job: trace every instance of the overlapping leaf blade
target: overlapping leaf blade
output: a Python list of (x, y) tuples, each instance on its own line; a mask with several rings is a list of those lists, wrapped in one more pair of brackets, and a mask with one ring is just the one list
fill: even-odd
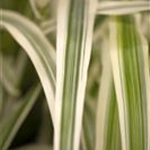
[(100, 79), (99, 97), (98, 102), (97, 110), (96, 127), (96, 141), (95, 150), (121, 150), (120, 131), (119, 123), (118, 112), (116, 96), (113, 79), (112, 75), (112, 71), (109, 53), (109, 51), (105, 49), (102, 49), (102, 59), (101, 57), (102, 63), (102, 75)]

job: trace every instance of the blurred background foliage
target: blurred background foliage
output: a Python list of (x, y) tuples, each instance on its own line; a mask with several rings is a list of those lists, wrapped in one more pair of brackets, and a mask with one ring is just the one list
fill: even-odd
[[(26, 54), (22, 49), (6, 31), (0, 29), (0, 61), (1, 65), (0, 72), (1, 76), (0, 83), (0, 125), (12, 114), (16, 111), (16, 107), (21, 103), (22, 98), (30, 89), (30, 88), (39, 83), (39, 79), (35, 70), (31, 62)], [(34, 143), (45, 144), (52, 144), (53, 140), (53, 128), (45, 98), (42, 89), (36, 101), (36, 102), (27, 118), (25, 120), (23, 124), (12, 143), (10, 149), (22, 146), (23, 145)], [(33, 1), (34, 4), (41, 16), (41, 18), (37, 18), (35, 15), (30, 1), (22, 0), (0, 0), (0, 7), (3, 8), (15, 11), (33, 20), (36, 24), (40, 24), (45, 21), (47, 21), (50, 17), (54, 16), (53, 12), (51, 8), (50, 1), (44, 0), (40, 1)], [(52, 42), (55, 47), (55, 31), (54, 33), (46, 35)]]
[[(0, 80), (0, 125), (8, 118), (15, 112), (17, 106), (23, 101), (22, 97), (30, 90), (30, 88), (39, 83), (39, 79), (33, 66), (31, 62), (26, 54), (22, 49), (5, 30), (0, 30), (0, 75), (1, 73)], [(98, 95), (98, 90), (100, 83), (100, 78), (102, 69), (101, 62), (101, 56), (100, 49), (104, 49), (108, 47), (104, 43), (104, 41), (108, 41), (109, 32), (108, 31), (108, 17), (104, 16), (97, 16), (95, 26), (93, 41), (93, 48), (91, 61), (89, 69), (89, 73), (86, 98), (85, 108), (83, 122), (84, 129), (89, 131), (87, 138), (90, 148), (94, 147), (94, 142), (95, 117), (96, 107)], [(48, 145), (52, 145), (53, 141), (53, 127), (43, 91), (41, 90), (37, 99), (30, 113), (24, 122), (12, 143), (9, 149), (13, 149), (17, 147), (33, 144)], [(0, 0), (0, 8), (3, 8), (15, 11), (31, 20), (40, 27), (42, 31), (56, 49), (56, 36), (56, 8), (57, 0)], [(150, 17), (148, 13), (143, 13), (138, 19), (138, 24), (141, 28), (150, 45), (150, 32), (149, 27), (150, 21)], [(32, 146), (33, 147), (26, 147), (20, 150), (30, 149), (33, 150), (35, 149), (38, 150), (37, 147)], [(46, 148), (38, 147), (40, 149), (46, 150)], [(50, 24), (54, 24), (52, 28), (50, 28)], [(84, 147), (84, 143), (82, 146)]]

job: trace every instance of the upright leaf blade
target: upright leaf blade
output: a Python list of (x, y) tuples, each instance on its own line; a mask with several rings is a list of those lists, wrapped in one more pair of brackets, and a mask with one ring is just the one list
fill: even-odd
[(90, 58), (91, 51), (92, 35), (95, 15), (96, 7), (96, 0), (92, 1), (93, 0), (60, 0), (58, 9), (57, 32), (57, 78), (56, 101), (56, 113), (55, 111), (56, 118), (55, 145), (55, 150), (78, 150), (79, 148), (81, 127), (82, 120), (84, 99), (85, 93), (85, 88), (86, 84), (88, 67)]
[(111, 42), (110, 47), (111, 60), (116, 92), (117, 94), (117, 100), (119, 112), (120, 127), (121, 129), (122, 146), (123, 150), (148, 150), (148, 133), (149, 127), (148, 123), (149, 119), (148, 109), (150, 97), (149, 94), (150, 88), (149, 84), (150, 82), (149, 77), (150, 79), (148, 68), (148, 50), (147, 43), (143, 41), (135, 24), (133, 17), (129, 16), (125, 16), (123, 17), (117, 17), (113, 20), (111, 20), (110, 29), (111, 38), (110, 39)]

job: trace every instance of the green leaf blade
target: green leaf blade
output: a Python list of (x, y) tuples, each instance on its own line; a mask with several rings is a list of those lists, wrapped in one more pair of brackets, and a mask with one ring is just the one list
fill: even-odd
[[(148, 62), (148, 57), (145, 57), (145, 54), (148, 55), (147, 50), (147, 46), (145, 42), (143, 42), (138, 30), (135, 24), (134, 19), (130, 16), (125, 16), (123, 17), (117, 17), (113, 22), (110, 27), (111, 31), (111, 46), (110, 50), (113, 73), (117, 95), (117, 100), (118, 104), (120, 125), (121, 126), (122, 148), (132, 150), (140, 149), (138, 150), (148, 149), (148, 115), (149, 95), (149, 91), (150, 87), (147, 84), (147, 79), (149, 83), (149, 76), (145, 70), (147, 70), (149, 66), (145, 64), (145, 61)], [(112, 39), (117, 39), (115, 40)]]

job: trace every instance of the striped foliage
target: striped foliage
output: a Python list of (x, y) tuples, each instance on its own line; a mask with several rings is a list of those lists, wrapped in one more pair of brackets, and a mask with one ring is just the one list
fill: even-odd
[[(14, 12), (2, 9), (0, 11), (0, 28), (7, 30), (26, 52), (30, 58), (39, 76), (47, 99), (53, 122), (54, 128), (54, 150), (79, 150), (82, 137), (82, 148), (85, 150), (100, 150), (150, 150), (150, 96), (150, 82), (148, 52), (148, 47), (137, 26), (132, 15), (126, 15), (129, 14), (150, 10), (149, 1), (109, 1), (99, 2), (96, 0), (58, 0), (58, 6), (57, 21), (52, 20), (41, 23), (41, 28), (43, 32), (33, 23), (29, 20)], [(100, 85), (98, 102), (96, 120), (96, 137), (90, 136), (95, 124), (94, 120), (96, 106), (84, 101), (87, 81), (89, 62), (90, 62), (94, 23), (96, 15), (110, 15), (110, 44), (107, 39), (110, 51), (105, 48), (101, 50), (102, 56), (102, 75), (100, 79)], [(26, 101), (13, 118), (8, 122), (6, 127), (0, 128), (0, 149), (5, 150), (9, 147), (12, 140), (35, 101), (32, 96), (35, 98), (40, 91), (39, 86), (31, 97), (32, 101)], [(10, 93), (17, 95), (16, 85), (12, 83), (10, 87), (5, 83), (11, 80), (11, 76), (5, 76), (4, 79), (1, 73), (0, 79), (7, 88)], [(56, 41), (57, 39), (56, 56), (54, 49), (51, 44), (47, 39), (44, 34), (48, 34), (56, 30), (57, 34)], [(33, 1), (30, 1), (34, 14), (38, 20), (41, 16), (34, 6)], [(82, 128), (82, 121), (84, 109), (86, 113), (83, 122), (83, 131)], [(1, 52), (0, 54), (0, 68), (2, 65)], [(103, 35), (103, 31), (101, 34), (94, 34), (98, 36)], [(93, 43), (99, 38), (95, 37)], [(4, 103), (0, 99), (0, 104)], [(55, 62), (55, 56), (57, 59)]]

